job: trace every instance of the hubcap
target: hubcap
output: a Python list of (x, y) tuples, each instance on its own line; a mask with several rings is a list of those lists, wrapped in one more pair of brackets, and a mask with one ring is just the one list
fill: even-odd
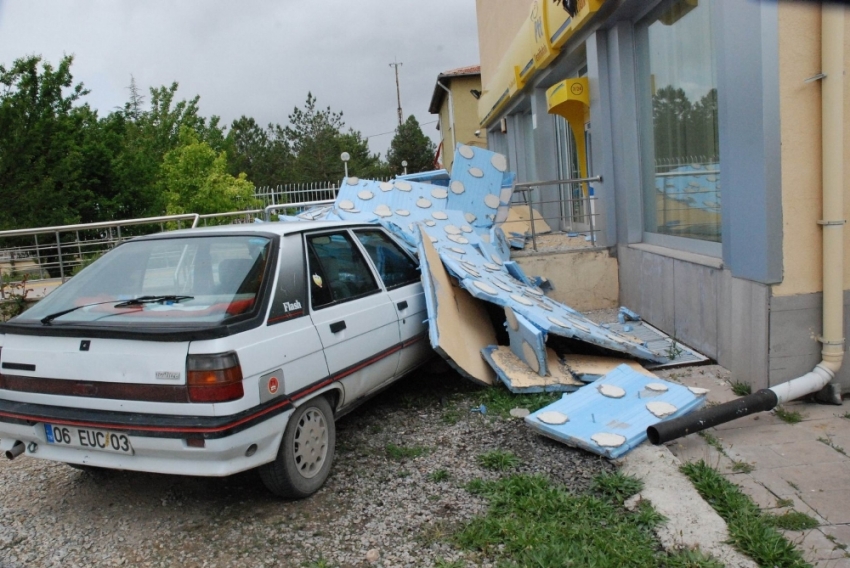
[(295, 464), (300, 474), (306, 478), (311, 478), (318, 474), (326, 459), (328, 451), (328, 428), (323, 415), (318, 409), (310, 408), (301, 417), (296, 428), (294, 440), (294, 454)]

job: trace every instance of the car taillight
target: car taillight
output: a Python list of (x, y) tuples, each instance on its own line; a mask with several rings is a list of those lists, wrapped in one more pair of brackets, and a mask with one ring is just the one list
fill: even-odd
[(189, 355), (187, 359), (187, 385), (190, 402), (200, 402), (204, 403), (233, 401), (241, 398), (244, 394), (242, 373), (237, 354), (232, 352), (218, 354), (200, 355)]

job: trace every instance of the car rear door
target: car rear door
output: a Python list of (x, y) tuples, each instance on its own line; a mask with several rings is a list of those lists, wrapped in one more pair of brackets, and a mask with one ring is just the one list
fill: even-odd
[(305, 242), (308, 258), (308, 284), (310, 289), (311, 317), (321, 339), (330, 376), (343, 380), (346, 403), (364, 395), (394, 377), (399, 362), (400, 340), (396, 310), (389, 296), (379, 285), (365, 258), (347, 229), (328, 232), (305, 234)]
[(384, 231), (378, 228), (355, 229), (355, 234), (376, 268), (387, 290), (396, 312), (402, 346), (397, 375), (402, 374), (418, 365), (430, 356), (432, 351), (427, 338), (427, 312), (418, 263), (409, 255)]

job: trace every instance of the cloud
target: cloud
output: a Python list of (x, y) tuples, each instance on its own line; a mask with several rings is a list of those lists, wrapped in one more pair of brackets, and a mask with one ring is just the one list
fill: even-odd
[[(289, 0), (144, 0), (0, 0), (0, 63), (7, 64), (27, 54), (40, 54), (55, 64), (65, 53), (75, 55), (73, 74), (93, 91), (86, 100), (103, 114), (126, 103), (131, 74), (142, 89), (179, 82), (181, 98), (201, 97), (201, 112), (207, 116), (217, 114), (227, 123), (244, 114), (262, 123), (285, 123), (294, 106), (302, 106), (309, 90), (318, 98), (319, 104), (343, 112), (346, 123), (366, 136), (393, 130), (397, 124), (395, 81), (391, 61), (402, 61), (399, 71), (403, 112), (425, 123), (435, 119), (426, 111), (438, 72), (479, 62), (474, 2), (435, 0), (427, 2), (373, 0), (308, 2)], [(371, 138), (371, 150), (384, 153), (392, 136)], [(427, 134), (437, 137), (432, 124), (424, 128)]]

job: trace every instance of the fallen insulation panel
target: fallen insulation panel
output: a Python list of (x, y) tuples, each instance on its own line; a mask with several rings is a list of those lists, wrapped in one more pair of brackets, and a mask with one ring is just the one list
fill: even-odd
[(531, 370), (543, 377), (547, 376), (547, 349), (545, 343), (545, 335), (542, 331), (520, 314), (515, 314), (511, 308), (506, 306), (505, 310), (510, 349), (516, 357), (527, 363)]
[[(705, 393), (696, 394), (686, 387), (656, 378), (646, 376), (625, 365), (621, 365), (594, 383), (570, 394), (526, 417), (526, 424), (541, 434), (571, 446), (578, 447), (609, 458), (619, 458), (646, 440), (646, 428), (665, 419), (677, 418), (701, 407), (705, 400)], [(552, 424), (551, 412), (568, 417), (563, 424)]]
[[(504, 232), (508, 236), (518, 235), (522, 237), (526, 237), (532, 234), (531, 220), (528, 206), (518, 205), (514, 205), (510, 207), (506, 221), (500, 227)], [(544, 234), (553, 231), (546, 221), (542, 219), (542, 215), (535, 209), (533, 213), (534, 217), (534, 233), (539, 234)]]
[(550, 373), (544, 377), (534, 372), (506, 346), (491, 345), (481, 351), (486, 360), (495, 371), (497, 376), (505, 385), (508, 389), (515, 393), (521, 394), (545, 392), (573, 392), (585, 384), (574, 378), (560, 361), (556, 353), (551, 349), (547, 349), (547, 366)]
[(612, 371), (619, 366), (625, 364), (635, 371), (649, 377), (657, 377), (652, 372), (643, 367), (639, 362), (615, 358), (594, 355), (572, 354), (565, 354), (562, 358), (564, 365), (575, 378), (585, 382), (593, 382)]
[[(476, 382), (486, 385), (493, 385), (495, 381), (495, 373), (480, 355), (481, 349), (496, 342), (495, 334), (489, 322), (489, 317), (483, 304), (472, 297), (464, 290), (453, 285), (449, 276), (442, 264), (436, 250), (428, 239), (423, 239), (419, 254), (422, 278), (428, 316), (430, 342), (437, 352), (464, 376)], [(483, 326), (478, 322), (488, 322)]]
[(634, 341), (642, 343), (659, 358), (654, 363), (646, 365), (650, 369), (664, 368), (705, 363), (709, 361), (707, 357), (675, 340), (660, 330), (643, 321), (629, 321), (625, 323), (618, 323), (604, 324), (610, 329), (626, 337), (630, 337)]

